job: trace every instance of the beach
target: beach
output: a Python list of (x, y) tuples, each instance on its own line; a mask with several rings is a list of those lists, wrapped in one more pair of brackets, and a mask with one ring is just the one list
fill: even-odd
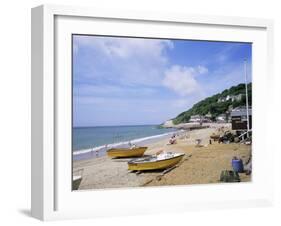
[[(168, 145), (169, 137), (163, 137), (163, 139), (147, 144), (148, 148), (144, 155), (152, 155), (160, 151), (185, 153), (185, 155), (175, 168), (164, 174), (163, 171), (156, 171), (142, 172), (138, 173), (129, 171), (127, 162), (132, 159), (127, 158), (123, 159), (112, 159), (106, 156), (73, 161), (73, 176), (83, 171), (81, 183), (78, 190), (91, 189), (120, 188), (134, 187), (153, 186), (182, 185), (219, 183), (220, 175), (222, 170), (232, 170), (231, 161), (234, 156), (242, 159), (244, 163), (248, 160), (251, 154), (251, 145), (239, 143), (233, 143), (225, 144), (212, 141), (212, 144), (209, 143), (210, 139), (210, 135), (223, 133), (225, 131), (230, 129), (230, 124), (223, 124), (213, 123), (205, 126), (200, 129), (199, 128), (178, 133), (176, 137), (176, 144)], [(242, 183), (251, 181), (251, 175), (239, 174)], [(199, 148), (196, 144), (197, 139), (201, 140)]]

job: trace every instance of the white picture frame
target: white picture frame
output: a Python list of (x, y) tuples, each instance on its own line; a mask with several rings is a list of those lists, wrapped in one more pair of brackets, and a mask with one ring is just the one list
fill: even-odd
[[(66, 6), (44, 5), (32, 9), (32, 187), (31, 213), (34, 217), (44, 220), (139, 214), (163, 212), (170, 212), (212, 208), (247, 207), (271, 205), (273, 201), (273, 178), (267, 176), (263, 171), (272, 169), (272, 156), (274, 151), (270, 145), (267, 133), (270, 129), (266, 123), (269, 118), (268, 113), (272, 102), (267, 97), (272, 93), (273, 81), (273, 24), (271, 20), (234, 17), (164, 14), (149, 12), (114, 11)], [(237, 41), (253, 42), (253, 129), (256, 138), (253, 144), (255, 173), (252, 182), (245, 184), (230, 184), (177, 186), (152, 188), (96, 190), (81, 192), (71, 192), (71, 152), (68, 152), (71, 141), (71, 111), (71, 91), (71, 61), (69, 57), (71, 52), (70, 35), (75, 32), (86, 33), (149, 37), (178, 37), (190, 39)], [(154, 26), (159, 29), (149, 29)]]

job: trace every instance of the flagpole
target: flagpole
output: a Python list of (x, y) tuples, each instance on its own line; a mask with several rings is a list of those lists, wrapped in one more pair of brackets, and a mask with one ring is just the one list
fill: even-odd
[(244, 68), (245, 78), (245, 82), (246, 98), (246, 104), (247, 120), (247, 136), (249, 139), (249, 113), (248, 98), (248, 94), (247, 79), (247, 61), (245, 58), (244, 63)]

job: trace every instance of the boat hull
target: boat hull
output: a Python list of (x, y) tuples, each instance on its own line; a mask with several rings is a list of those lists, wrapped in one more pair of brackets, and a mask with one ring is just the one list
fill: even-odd
[(107, 151), (107, 155), (110, 157), (117, 158), (134, 157), (139, 157), (143, 156), (144, 152), (146, 151), (147, 147), (138, 147), (136, 148), (131, 149), (121, 148), (116, 148), (110, 149)]
[(150, 162), (136, 163), (132, 161), (130, 162), (128, 162), (128, 170), (135, 171), (140, 171), (153, 170), (157, 170), (166, 169), (171, 167), (175, 165), (181, 161), (184, 155), (183, 153), (182, 155), (181, 155), (168, 159), (161, 160), (153, 162)]

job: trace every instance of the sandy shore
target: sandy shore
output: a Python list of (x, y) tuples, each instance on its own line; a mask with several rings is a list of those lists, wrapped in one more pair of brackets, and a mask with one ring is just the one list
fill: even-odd
[[(177, 144), (167, 146), (168, 140), (167, 138), (149, 145), (145, 155), (153, 154), (161, 150), (168, 151), (186, 153), (183, 159), (175, 169), (163, 175), (162, 172), (146, 172), (138, 174), (128, 171), (127, 166), (127, 162), (131, 159), (111, 159), (106, 156), (85, 160), (73, 161), (73, 174), (75, 175), (79, 170), (83, 169), (83, 178), (78, 189), (96, 189), (111, 188), (132, 187), (147, 186), (170, 185), (198, 184), (211, 183), (218, 183), (221, 171), (226, 169), (231, 170), (231, 160), (233, 156), (241, 157), (244, 163), (247, 161), (250, 155), (251, 150), (251, 146), (247, 145), (234, 143), (228, 144), (219, 144), (216, 142), (209, 143), (209, 138), (212, 133), (219, 133), (223, 132), (221, 128), (223, 126), (225, 131), (229, 125), (214, 124), (207, 128), (184, 132), (177, 137)], [(240, 174), (241, 181), (250, 181), (251, 177), (244, 174)], [(202, 147), (196, 147), (196, 139), (201, 139)]]

